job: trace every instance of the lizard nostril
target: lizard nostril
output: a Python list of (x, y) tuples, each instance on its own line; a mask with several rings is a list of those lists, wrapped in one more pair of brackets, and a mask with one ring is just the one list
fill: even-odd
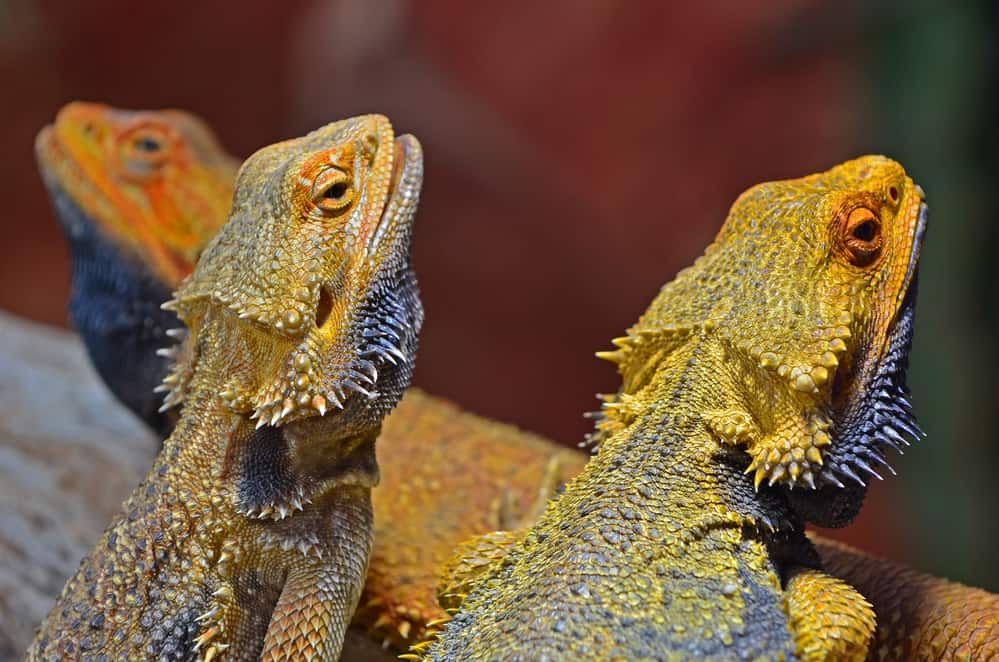
[(315, 318), (315, 323), (317, 328), (321, 328), (326, 322), (332, 310), (332, 297), (325, 285), (320, 290), (319, 300), (317, 306)]

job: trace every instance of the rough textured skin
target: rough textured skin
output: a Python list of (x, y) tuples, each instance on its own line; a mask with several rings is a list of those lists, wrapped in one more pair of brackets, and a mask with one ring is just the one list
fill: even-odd
[[(89, 369), (83, 347), (66, 333), (0, 314), (0, 326), (5, 342), (0, 345), (0, 371), (12, 378), (0, 395), (0, 433), (11, 471), (0, 473), (0, 519), (9, 525), (0, 537), (0, 659), (19, 659), (63, 584), (100, 533), (100, 527), (117, 511), (122, 496), (146, 472), (156, 442), (110, 400)], [(391, 605), (406, 606), (413, 598), (424, 603), (434, 597), (434, 561), (452, 552), (447, 541), (421, 537), (420, 544), (394, 537), (395, 477), (403, 481), (413, 463), (410, 458), (434, 443), (432, 438), (411, 438), (406, 433), (412, 426), (394, 427), (394, 419), (421, 420), (420, 428), (431, 435), (437, 426), (448, 427), (452, 459), (465, 447), (457, 441), (480, 437), (490, 445), (491, 462), (480, 464), (474, 456), (455, 460), (476, 476), (482, 466), (500, 474), (459, 478), (482, 485), (474, 502), (508, 494), (524, 508), (537, 493), (537, 481), (549, 459), (555, 454), (578, 470), (587, 456), (461, 411), (434, 397), (411, 397), (418, 392), (411, 389), (386, 421), (378, 441), (382, 484), (371, 494), (376, 521), (375, 560), (380, 546), (392, 546), (418, 569), (412, 574), (385, 572), (376, 589), (369, 581), (365, 595), (384, 594), (387, 613), (406, 621)], [(907, 647), (915, 658), (932, 659), (933, 650), (970, 650), (977, 660), (999, 655), (999, 637), (981, 628), (999, 620), (999, 596), (929, 576), (811, 536), (827, 568), (862, 590), (873, 602), (879, 618), (878, 640)], [(466, 537), (493, 529), (481, 512), (459, 507), (467, 500), (449, 498), (453, 486), (450, 472), (441, 472), (438, 481), (427, 483), (428, 497), (449, 504), (448, 526), (456, 537)], [(349, 630), (341, 660), (395, 659), (395, 654), (381, 648), (381, 631), (372, 636), (360, 628)], [(427, 509), (406, 508), (416, 521), (404, 525), (443, 531), (432, 507)], [(62, 404), (59, 416), (53, 416), (38, 393), (53, 394)], [(501, 458), (508, 455), (523, 466), (514, 475)], [(410, 640), (423, 628), (420, 621), (412, 621)], [(394, 594), (410, 598), (392, 601)], [(98, 470), (102, 481), (92, 480)]]
[[(433, 660), (562, 659), (817, 658), (801, 646), (799, 620), (821, 606), (808, 604), (808, 597), (830, 591), (848, 596), (850, 587), (822, 574), (821, 588), (812, 587), (820, 561), (803, 534), (804, 518), (840, 522), (859, 507), (859, 495), (840, 486), (866, 452), (879, 457), (877, 431), (899, 420), (914, 428), (903, 396), (917, 260), (925, 223), (923, 196), (898, 164), (882, 157), (865, 157), (806, 178), (758, 185), (738, 198), (718, 236), (702, 258), (666, 285), (640, 320), (605, 358), (615, 361), (624, 380), (619, 393), (607, 399), (596, 433), (599, 451), (532, 528), (472, 584), (467, 599), (427, 653)], [(843, 649), (837, 639), (864, 631), (871, 607), (858, 598), (851, 627), (824, 630), (816, 623), (811, 639), (820, 641), (826, 656)], [(793, 494), (820, 487), (830, 501), (806, 497), (803, 509)], [(852, 641), (859, 655), (865, 655), (868, 641)], [(871, 406), (884, 401), (891, 411)]]
[[(875, 616), (867, 600), (854, 589), (835, 578), (813, 569), (800, 569), (787, 580), (785, 588), (786, 605), (799, 656), (804, 660), (863, 660), (868, 652), (868, 644), (875, 629)], [(476, 584), (489, 572), (491, 566), (501, 560), (524, 533), (516, 531), (496, 531), (462, 542), (444, 566), (438, 592), (441, 606), (453, 613)], [(414, 651), (421, 651), (433, 644), (429, 640), (413, 646)], [(409, 654), (406, 659), (420, 659), (418, 654)]]
[(382, 116), (364, 116), (331, 124), (305, 137), (273, 145), (256, 153), (240, 168), (230, 218), (169, 304), (190, 330), (166, 380), (166, 406), (182, 405), (179, 421), (149, 473), (66, 587), (29, 650), (29, 660), (108, 656), (115, 659), (336, 659), (361, 591), (371, 544), (370, 488), (379, 481), (373, 446), (385, 414), (396, 404), (409, 380), (422, 313), (409, 260), (410, 237), (422, 178), (422, 155), (417, 141), (408, 135), (395, 139), (389, 122)]
[(999, 658), (999, 596), (957, 583), (929, 576), (897, 563), (872, 557), (843, 544), (813, 537), (826, 569), (837, 576), (845, 577), (873, 603), (879, 621), (868, 659), (874, 660), (993, 660)]
[(201, 120), (185, 112), (173, 110), (135, 112), (78, 102), (63, 107), (54, 124), (42, 130), (36, 141), (36, 158), (73, 257), (73, 287), (69, 308), (71, 320), (86, 343), (95, 366), (117, 398), (166, 437), (175, 421), (165, 413), (158, 412), (160, 398), (153, 393), (170, 364), (166, 356), (149, 357), (158, 349), (174, 343), (168, 331), (180, 325), (174, 313), (159, 306), (190, 271), (199, 252), (220, 227), (231, 204), (233, 184), (238, 162), (223, 151), (211, 131)]
[(448, 618), (435, 599), (440, 569), (458, 544), (479, 533), (516, 527), (534, 520), (536, 503), (550, 497), (552, 488), (576, 475), (585, 462), (585, 456), (509, 426), (474, 416), (443, 400), (410, 388), (396, 410), (387, 418), (378, 442), (378, 456), (384, 482), (373, 493), (375, 521), (375, 542), (361, 604), (354, 622), (400, 650), (427, 638), (434, 628), (427, 623)]
[(788, 610), (799, 656), (804, 660), (853, 660), (860, 662), (866, 658), (871, 639), (876, 627), (875, 615), (869, 602), (854, 588), (831, 576), (812, 569), (805, 569), (793, 574), (787, 581), (785, 588)]
[[(373, 493), (375, 537), (367, 582), (354, 622), (379, 642), (402, 651), (408, 642), (418, 642), (437, 628), (428, 624), (448, 617), (434, 600), (439, 571), (446, 561), (462, 562), (468, 558), (454, 552), (460, 542), (505, 526), (529, 512), (531, 503), (545, 485), (544, 468), (553, 457), (558, 459), (558, 481), (564, 481), (580, 472), (588, 456), (510, 427), (466, 413), (446, 402), (411, 389), (386, 421), (377, 444), (382, 483)], [(975, 638), (977, 623), (999, 620), (999, 597), (926, 575), (854, 552), (812, 536), (820, 556), (832, 573), (859, 588), (873, 602), (879, 623), (875, 641), (905, 646), (910, 642), (921, 647), (896, 649), (930, 657), (933, 650), (971, 650), (984, 659), (997, 653), (995, 637)], [(107, 260), (132, 259), (120, 241)], [(495, 534), (503, 543), (492, 551), (504, 554), (512, 533)], [(141, 243), (133, 247), (139, 262), (147, 260)], [(443, 457), (456, 471), (439, 471)], [(469, 544), (480, 545), (491, 541), (489, 536), (472, 540)], [(411, 461), (429, 453), (436, 459), (428, 462)], [(472, 572), (461, 569), (448, 575), (469, 576)], [(876, 575), (882, 567), (892, 568), (890, 574)], [(954, 598), (943, 604), (938, 597), (945, 594)], [(221, 211), (213, 224), (220, 225), (225, 215)], [(871, 657), (884, 648), (875, 643)], [(488, 558), (487, 550), (471, 558)], [(163, 289), (171, 289), (179, 283), (168, 282)], [(365, 649), (360, 660), (373, 654)]]

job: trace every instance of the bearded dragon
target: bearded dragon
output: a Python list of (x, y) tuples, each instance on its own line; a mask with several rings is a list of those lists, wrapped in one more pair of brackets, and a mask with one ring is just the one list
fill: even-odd
[(168, 406), (181, 406), (179, 420), (149, 473), (62, 592), (28, 652), (29, 659), (99, 658), (150, 659), (336, 659), (363, 583), (371, 542), (370, 488), (379, 481), (373, 446), (383, 419), (409, 383), (422, 311), (409, 258), (411, 232), (422, 180), (422, 152), (412, 136), (395, 137), (388, 120), (374, 114), (333, 123), (306, 136), (260, 149), (240, 168), (228, 222), (206, 248), (195, 270), (166, 305), (188, 326), (188, 334), (166, 379)]
[[(354, 623), (377, 642), (402, 652), (412, 643), (426, 640), (449, 616), (435, 601), (440, 569), (465, 539), (494, 530), (510, 528), (529, 518), (534, 502), (548, 494), (545, 489), (574, 477), (583, 467), (588, 455), (559, 446), (546, 439), (468, 413), (443, 400), (410, 388), (395, 410), (386, 418), (378, 444), (382, 484), (372, 493), (375, 537), (368, 576)], [(823, 564), (861, 591), (874, 605), (878, 617), (877, 644), (871, 651), (894, 651), (888, 656), (900, 659), (967, 649), (986, 656), (993, 640), (981, 636), (982, 623), (999, 620), (999, 596), (923, 575), (812, 535)], [(142, 244), (115, 244), (119, 251), (106, 259), (141, 263), (151, 260)], [(207, 224), (222, 225), (223, 211), (201, 220)], [(40, 158), (64, 158), (64, 151), (40, 153)], [(94, 116), (93, 121), (109, 121), (118, 112), (107, 108), (108, 117)], [(179, 285), (178, 281), (163, 280), (167, 292)], [(546, 478), (545, 468), (554, 462), (555, 474)], [(66, 185), (64, 192), (72, 201), (75, 188)], [(883, 577), (905, 577), (904, 581), (877, 581)], [(445, 460), (454, 471), (439, 471)], [(147, 111), (152, 118), (167, 119)], [(155, 359), (150, 350), (146, 362)]]
[(601, 357), (616, 363), (623, 379), (619, 392), (605, 401), (596, 430), (597, 454), (529, 530), (469, 551), (497, 561), (487, 566), (460, 564), (451, 583), (468, 596), (426, 655), (433, 660), (558, 659), (865, 659), (876, 622), (870, 604), (850, 585), (821, 571), (821, 561), (804, 535), (804, 522), (844, 525), (859, 509), (871, 464), (884, 464), (883, 448), (917, 435), (904, 381), (911, 336), (918, 259), (926, 224), (925, 196), (898, 164), (883, 157), (864, 157), (805, 178), (757, 185), (738, 198), (718, 235), (702, 257), (665, 286), (639, 321)]
[(72, 296), (68, 307), (71, 321), (84, 340), (95, 368), (117, 398), (165, 437), (173, 426), (172, 418), (160, 409), (159, 397), (153, 391), (169, 368), (169, 357), (152, 355), (158, 350), (167, 355), (179, 323), (174, 312), (159, 308), (170, 292), (190, 270), (201, 249), (219, 229), (230, 206), (237, 161), (224, 152), (206, 123), (186, 112), (174, 110), (137, 112), (117, 110), (103, 105), (76, 102), (63, 107), (53, 125), (42, 130), (36, 141), (37, 162), (73, 258)]

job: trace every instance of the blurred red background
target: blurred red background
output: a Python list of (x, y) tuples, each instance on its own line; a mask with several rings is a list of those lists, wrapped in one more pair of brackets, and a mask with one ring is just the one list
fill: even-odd
[[(0, 307), (37, 320), (63, 326), (69, 281), (67, 253), (34, 168), (31, 146), (34, 135), (67, 100), (86, 99), (128, 108), (181, 107), (203, 115), (237, 156), (348, 114), (373, 111), (388, 114), (398, 130), (417, 134), (426, 149), (426, 180), (415, 245), (415, 261), (428, 313), (414, 384), (473, 410), (575, 444), (589, 428), (580, 413), (595, 407), (594, 393), (616, 389), (616, 373), (591, 355), (633, 322), (662, 284), (704, 250), (737, 194), (753, 183), (822, 170), (870, 145), (868, 34), (856, 28), (867, 15), (835, 1), (783, 0), (760, 3), (670, 3), (591, 0), (485, 3), (444, 0), (364, 2), (112, 2), (60, 3), (19, 1), (8, 4), (0, 36), (0, 66), (5, 102), (0, 105), (0, 139), (6, 150), (0, 186), (3, 214)], [(834, 535), (882, 554), (908, 559), (913, 522), (897, 490), (902, 478), (876, 485), (858, 523)]]

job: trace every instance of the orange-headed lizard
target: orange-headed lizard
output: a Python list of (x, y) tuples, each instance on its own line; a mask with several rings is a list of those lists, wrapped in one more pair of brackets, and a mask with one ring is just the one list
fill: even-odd
[(757, 185), (738, 198), (717, 237), (700, 259), (665, 286), (638, 322), (603, 357), (616, 363), (624, 381), (617, 394), (607, 399), (597, 429), (598, 452), (532, 528), (465, 549), (473, 555), (498, 559), (489, 565), (457, 564), (450, 584), (467, 597), (426, 653), (433, 660), (654, 659), (865, 659), (876, 623), (872, 607), (852, 586), (822, 571), (821, 561), (804, 534), (804, 521), (843, 526), (861, 506), (865, 475), (884, 462), (884, 449), (918, 434), (907, 399), (905, 372), (911, 337), (918, 259), (926, 224), (924, 195), (897, 163), (883, 157), (864, 157), (805, 178)]
[(173, 426), (173, 418), (159, 410), (161, 399), (153, 393), (169, 366), (168, 357), (152, 354), (174, 342), (169, 335), (179, 324), (175, 314), (159, 307), (179, 281), (190, 272), (197, 255), (222, 224), (229, 209), (238, 162), (223, 151), (211, 130), (198, 117), (176, 110), (145, 112), (120, 111), (103, 105), (76, 102), (63, 107), (53, 125), (41, 131), (36, 141), (37, 161), (64, 234), (70, 246), (73, 263), (72, 295), (69, 306), (70, 318), (86, 344), (92, 363), (116, 397), (165, 437)]
[(121, 512), (63, 590), (29, 650), (28, 659), (102, 658), (135, 659), (336, 659), (361, 592), (371, 545), (371, 487), (379, 481), (373, 446), (383, 419), (408, 386), (422, 313), (409, 257), (412, 226), (422, 182), (422, 152), (412, 136), (395, 137), (387, 118), (374, 115), (335, 122), (308, 135), (264, 148), (249, 158), (240, 169), (228, 221), (206, 248), (194, 272), (165, 306), (176, 311), (189, 330), (168, 376), (166, 404), (181, 406), (179, 420), (148, 475), (127, 500)]
[[(581, 470), (588, 456), (508, 426), (471, 415), (446, 402), (411, 389), (385, 422), (378, 444), (382, 484), (372, 493), (375, 538), (365, 591), (353, 623), (398, 651), (436, 629), (427, 625), (447, 617), (435, 600), (439, 569), (460, 543), (475, 535), (510, 527), (529, 515), (542, 487), (550, 485), (545, 472), (555, 459), (555, 482), (568, 480)], [(887, 658), (904, 659), (969, 650), (976, 654), (988, 654), (999, 631), (999, 597), (909, 570), (817, 538), (813, 539), (824, 563), (873, 602), (879, 621), (876, 650), (895, 651)], [(141, 242), (108, 255), (108, 260), (125, 259), (141, 263), (149, 260)], [(114, 121), (118, 112), (106, 108), (107, 114), (95, 113), (91, 119), (97, 123)], [(65, 158), (66, 150), (40, 154), (40, 158)], [(203, 222), (217, 226), (225, 219), (221, 212)], [(880, 579), (895, 576), (916, 579), (897, 582)], [(180, 282), (164, 280), (164, 289), (171, 290)], [(64, 195), (73, 200), (75, 188), (67, 186)], [(438, 468), (445, 463), (456, 470), (444, 472)], [(152, 118), (166, 119), (155, 113), (144, 113)], [(882, 573), (884, 567), (895, 568), (892, 573)]]

